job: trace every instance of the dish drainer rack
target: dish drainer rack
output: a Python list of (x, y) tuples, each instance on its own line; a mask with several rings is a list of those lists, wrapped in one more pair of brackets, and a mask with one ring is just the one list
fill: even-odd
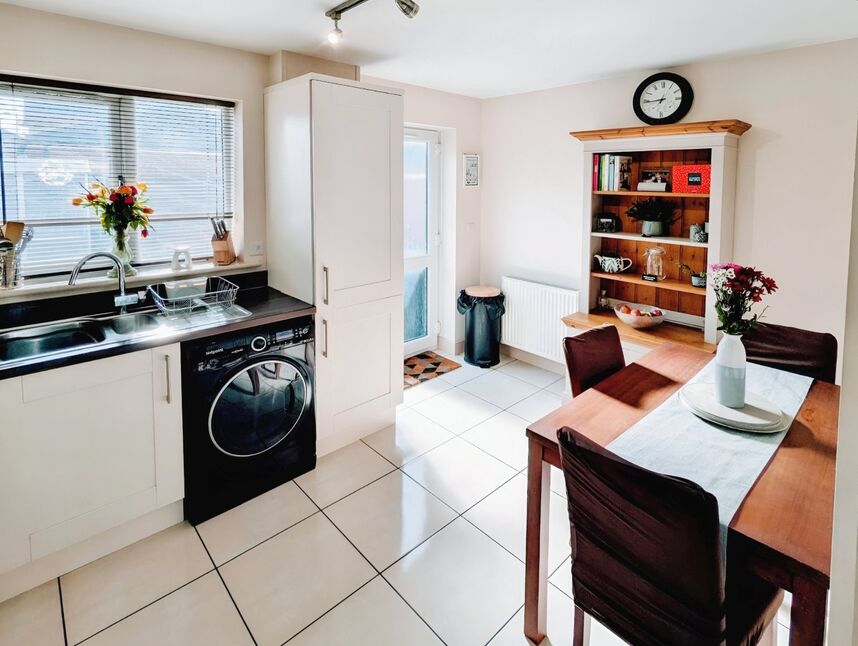
[(197, 310), (228, 309), (234, 307), (239, 287), (233, 283), (221, 277), (209, 277), (206, 282), (205, 289), (198, 293), (172, 297), (168, 295), (170, 288), (164, 283), (149, 286), (147, 290), (157, 308), (169, 316), (174, 316), (188, 314)]

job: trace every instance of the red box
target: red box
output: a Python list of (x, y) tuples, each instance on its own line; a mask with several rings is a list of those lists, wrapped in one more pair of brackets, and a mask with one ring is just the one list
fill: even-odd
[(711, 164), (694, 164), (692, 165), (676, 165), (672, 167), (672, 184), (671, 191), (677, 193), (696, 193), (707, 194), (710, 192), (711, 178)]

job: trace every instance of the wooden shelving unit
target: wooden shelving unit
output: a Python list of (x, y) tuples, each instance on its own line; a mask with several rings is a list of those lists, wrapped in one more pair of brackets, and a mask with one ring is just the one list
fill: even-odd
[[(667, 322), (648, 330), (636, 330), (625, 325), (620, 329), (624, 339), (639, 346), (667, 340), (713, 347), (718, 337), (712, 289), (692, 286), (688, 276), (680, 273), (679, 264), (687, 265), (697, 272), (704, 272), (711, 264), (731, 261), (733, 242), (733, 209), (738, 139), (752, 126), (738, 119), (662, 126), (645, 126), (570, 133), (583, 143), (582, 206), (583, 222), (582, 275), (589, 277), (581, 283), (580, 311), (565, 323), (578, 327), (609, 322), (622, 326), (612, 312), (596, 311), (600, 292), (604, 291), (610, 303), (626, 302), (632, 305), (657, 307), (665, 312)], [(593, 157), (602, 154), (615, 154), (631, 157), (631, 174), (634, 187), (642, 170), (669, 168), (679, 164), (708, 164), (712, 167), (709, 193), (621, 191), (593, 190)], [(658, 196), (676, 203), (678, 218), (660, 237), (642, 237), (641, 224), (625, 215), (634, 201)], [(645, 270), (645, 251), (653, 247), (663, 248), (665, 280), (656, 282), (644, 281), (641, 277)], [(617, 274), (603, 273), (594, 261), (595, 254), (623, 256), (634, 262), (627, 272)], [(594, 232), (594, 220), (601, 215), (611, 215), (619, 224), (617, 232)], [(692, 224), (708, 224), (709, 237), (706, 243), (691, 241), (689, 233)]]
[(709, 352), (714, 352), (716, 345), (704, 342), (698, 329), (670, 322), (666, 322), (656, 327), (645, 330), (636, 329), (622, 322), (611, 312), (594, 311), (588, 313), (580, 312), (562, 318), (563, 322), (569, 327), (581, 330), (585, 330), (607, 324), (612, 324), (616, 326), (623, 340), (650, 348), (666, 343), (677, 343), (691, 346)]

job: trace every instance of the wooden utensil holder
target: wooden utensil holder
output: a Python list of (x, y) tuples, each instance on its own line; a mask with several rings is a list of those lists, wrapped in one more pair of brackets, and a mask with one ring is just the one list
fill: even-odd
[(228, 232), (225, 238), (221, 239), (213, 236), (211, 241), (213, 252), (213, 260), (214, 264), (219, 266), (228, 265), (234, 262), (236, 258), (232, 242), (231, 233)]

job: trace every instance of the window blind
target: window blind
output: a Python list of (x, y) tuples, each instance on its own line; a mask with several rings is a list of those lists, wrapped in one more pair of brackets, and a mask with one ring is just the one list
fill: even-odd
[(155, 212), (149, 237), (134, 236), (135, 265), (169, 261), (174, 246), (189, 245), (194, 258), (211, 257), (211, 227), (209, 217), (233, 218), (235, 161), (234, 104), (102, 88), (78, 87), (57, 83), (57, 87), (0, 78), (0, 215), (3, 221), (20, 220), (33, 227), (34, 235), (22, 258), (22, 272), (27, 277), (69, 271), (82, 256), (95, 251), (110, 251), (113, 240), (101, 228), (94, 211), (71, 205), (71, 199), (85, 192), (82, 187), (99, 180), (113, 187), (121, 175), (127, 183), (147, 182), (149, 203)]

